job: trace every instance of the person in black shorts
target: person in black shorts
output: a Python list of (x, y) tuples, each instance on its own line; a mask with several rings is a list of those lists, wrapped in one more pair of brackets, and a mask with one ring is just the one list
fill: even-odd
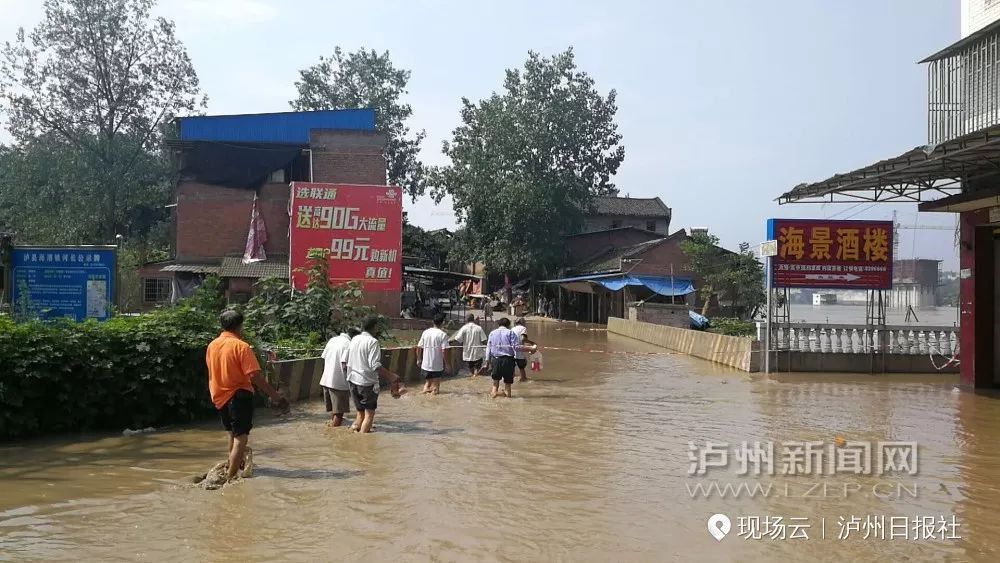
[(504, 397), (511, 397), (514, 377), (515, 361), (514, 357), (515, 351), (521, 349), (522, 347), (516, 334), (510, 330), (510, 320), (504, 317), (498, 320), (498, 327), (491, 332), (487, 340), (486, 359), (491, 368), (491, 377), (493, 381), (491, 397), (496, 398), (500, 393), (499, 387), (501, 379), (505, 385)]

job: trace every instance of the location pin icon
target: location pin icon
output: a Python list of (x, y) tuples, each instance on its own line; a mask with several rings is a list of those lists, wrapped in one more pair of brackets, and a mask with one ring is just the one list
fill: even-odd
[(717, 541), (721, 541), (729, 532), (731, 529), (731, 521), (725, 514), (715, 514), (708, 519), (707, 526), (710, 533)]

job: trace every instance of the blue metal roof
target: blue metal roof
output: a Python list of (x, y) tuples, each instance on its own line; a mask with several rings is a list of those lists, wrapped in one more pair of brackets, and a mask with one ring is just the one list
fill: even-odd
[(375, 111), (371, 109), (349, 109), (236, 115), (194, 116), (178, 118), (181, 140), (191, 141), (246, 142), (300, 144), (308, 144), (310, 129), (342, 129), (362, 131), (375, 131)]

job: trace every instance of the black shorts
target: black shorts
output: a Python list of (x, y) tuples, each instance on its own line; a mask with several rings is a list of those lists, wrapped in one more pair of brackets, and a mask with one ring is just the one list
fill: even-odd
[(509, 385), (513, 383), (514, 379), (515, 359), (511, 356), (498, 356), (492, 359), (492, 371), (491, 376), (494, 381), (499, 381), (502, 379), (504, 383)]
[(222, 408), (218, 410), (224, 429), (228, 431), (235, 437), (249, 434), (252, 426), (254, 407), (254, 393), (244, 389), (239, 389)]
[(356, 410), (360, 411), (377, 410), (378, 393), (374, 391), (374, 385), (366, 386), (362, 386), (349, 382), (351, 395), (354, 401)]
[(516, 366), (521, 369), (525, 369), (527, 365), (527, 359), (525, 358), (516, 358), (515, 361)]
[(426, 379), (439, 379), (443, 377), (445, 372), (443, 371), (433, 371), (421, 370), (421, 375)]
[(478, 360), (466, 361), (469, 370), (472, 371), (480, 370), (483, 365), (483, 359)]

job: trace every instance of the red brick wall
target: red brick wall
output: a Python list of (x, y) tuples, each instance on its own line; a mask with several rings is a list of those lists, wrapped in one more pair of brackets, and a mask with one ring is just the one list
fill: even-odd
[(313, 151), (313, 176), (315, 182), (326, 182), (386, 185), (386, 163), (382, 153), (385, 142), (384, 135), (375, 133), (333, 130), (311, 130), (310, 145)]
[[(181, 262), (217, 262), (227, 255), (240, 254), (244, 251), (254, 191), (183, 181), (176, 187), (176, 259)], [(383, 155), (384, 135), (373, 133), (332, 130), (314, 130), (311, 135), (313, 180), (320, 182), (386, 185), (386, 164)], [(258, 202), (268, 231), (268, 241), (264, 248), (269, 255), (288, 255), (288, 205), (289, 189), (287, 184), (265, 184), (260, 190)], [(385, 292), (365, 296), (366, 303), (376, 306), (381, 314), (396, 316), (400, 310), (400, 292)]]
[[(240, 254), (244, 251), (249, 225), (254, 191), (245, 189), (229, 188), (186, 181), (182, 181), (176, 188), (177, 203), (176, 214), (176, 258), (181, 262), (215, 262), (229, 254)], [(287, 208), (289, 191), (287, 184), (265, 184), (260, 191), (258, 204), (268, 230), (268, 241), (264, 249), (270, 254), (288, 254), (288, 221)]]
[[(177, 186), (176, 231), (176, 257), (180, 262), (216, 261), (227, 255), (243, 253), (249, 225), (253, 191), (183, 181)], [(381, 134), (359, 132), (328, 130), (316, 130), (312, 132), (313, 166), (313, 177), (316, 182), (375, 184), (381, 185), (386, 183), (385, 160), (381, 153), (385, 138)], [(288, 218), (287, 211), (289, 192), (287, 184), (265, 184), (260, 191), (259, 204), (268, 232), (268, 242), (264, 249), (270, 254), (288, 255)]]

